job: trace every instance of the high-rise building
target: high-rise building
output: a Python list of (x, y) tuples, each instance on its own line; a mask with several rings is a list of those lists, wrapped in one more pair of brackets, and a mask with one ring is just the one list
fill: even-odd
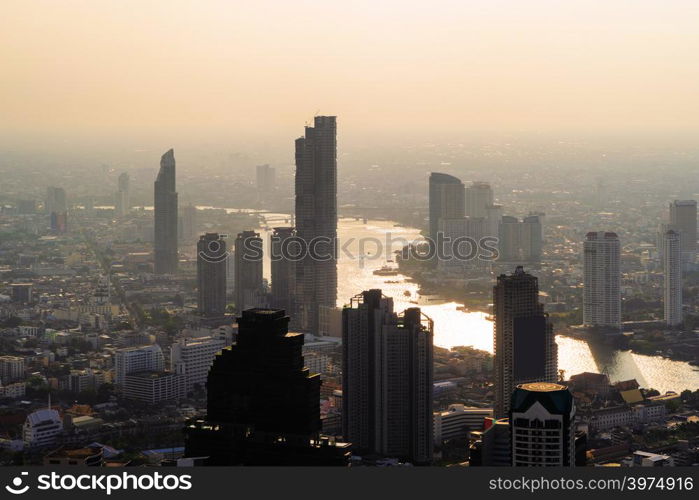
[(664, 292), (664, 318), (667, 325), (672, 326), (680, 325), (683, 321), (682, 296), (682, 251), (681, 247), (682, 239), (681, 234), (674, 230), (667, 230), (664, 235), (663, 244)]
[(185, 392), (193, 391), (197, 386), (203, 389), (206, 385), (209, 370), (217, 353), (226, 347), (226, 341), (222, 338), (207, 337), (189, 338), (180, 339), (170, 347), (170, 361), (171, 371), (184, 377)]
[(433, 172), (429, 178), (429, 235), (432, 242), (437, 242), (437, 237), (439, 230), (440, 219), (460, 219), (465, 217), (465, 188), (461, 180), (448, 174)]
[(161, 347), (156, 343), (151, 345), (130, 347), (117, 350), (114, 358), (115, 384), (121, 386), (125, 384), (126, 376), (130, 374), (142, 372), (161, 372), (164, 368), (164, 358)]
[(260, 196), (268, 195), (274, 191), (275, 187), (275, 168), (271, 167), (267, 164), (263, 165), (258, 165), (256, 168), (256, 183), (258, 192)]
[(575, 466), (575, 427), (576, 408), (573, 396), (565, 386), (553, 383), (539, 383), (519, 384), (512, 394), (509, 415), (512, 457), (512, 466), (547, 467)]
[(295, 228), (291, 227), (275, 227), (270, 238), (271, 266), (271, 306), (278, 309), (283, 309), (293, 315), (295, 308), (295, 303), (294, 299), (296, 274), (296, 265), (293, 252), (298, 251), (298, 245), (293, 244), (296, 235)]
[(342, 414), (343, 435), (359, 452), (397, 458), (418, 464), (426, 464), (432, 461), (433, 441), (432, 386), (433, 328), (432, 321), (422, 315), (419, 308), (410, 308), (400, 315), (393, 312), (393, 301), (376, 289), (363, 292), (352, 299), (350, 304), (343, 309), (343, 391)]
[(197, 207), (191, 204), (185, 206), (182, 212), (182, 224), (181, 228), (182, 240), (186, 244), (191, 244), (198, 234)]
[(440, 218), (439, 229), (444, 238), (441, 252), (438, 256), (437, 268), (442, 272), (459, 274), (468, 269), (475, 269), (486, 263), (478, 258), (480, 250), (479, 242), (487, 233), (488, 229), (487, 220), (481, 217), (463, 217), (461, 218)]
[(235, 261), (234, 265), (235, 281), (234, 289), (236, 310), (240, 313), (247, 309), (263, 306), (265, 302), (263, 287), (263, 243), (258, 232), (250, 231), (243, 231), (237, 235), (235, 242)]
[(189, 421), (185, 428), (185, 457), (207, 457), (206, 465), (346, 465), (350, 455), (350, 445), (321, 435), (320, 402), (321, 377), (305, 368), (302, 353), (304, 334), (287, 332), (289, 319), (282, 310), (253, 309), (244, 311), (238, 322), (239, 328), (237, 343), (216, 356), (208, 377), (208, 413), (205, 419)]
[(499, 417), (506, 417), (509, 411), (510, 396), (516, 385), (529, 382), (555, 382), (557, 378), (557, 348), (552, 326), (544, 309), (543, 304), (539, 302), (538, 279), (527, 272), (519, 265), (513, 274), (499, 276), (493, 290), (494, 312), (494, 363), (496, 400), (494, 416)]
[(115, 214), (119, 217), (124, 217), (129, 211), (131, 207), (130, 202), (130, 176), (125, 172), (118, 177), (118, 187), (115, 196)]
[(47, 187), (47, 193), (45, 201), (45, 210), (49, 217), (51, 230), (56, 233), (65, 233), (67, 230), (67, 197), (64, 189), (60, 187), (52, 187)]
[(25, 367), (24, 358), (19, 356), (4, 355), (0, 357), (0, 385), (7, 385), (15, 382), (24, 380), (24, 371)]
[(616, 233), (610, 232), (589, 232), (583, 245), (583, 266), (584, 270), (583, 297), (583, 324), (587, 326), (605, 327), (617, 329), (621, 328), (620, 261), (620, 242)]
[(493, 206), (493, 192), (490, 183), (474, 181), (465, 191), (465, 215), (469, 217), (487, 217), (488, 213), (488, 207)]
[(178, 195), (176, 189), (176, 166), (173, 148), (161, 156), (160, 169), (154, 185), (154, 243), (155, 273), (160, 274), (173, 274), (177, 271), (178, 263)]
[(197, 273), (198, 295), (198, 310), (202, 315), (211, 317), (224, 316), (226, 309), (226, 261), (228, 257), (225, 240), (217, 233), (206, 233), (200, 237), (197, 246)]
[(308, 249), (303, 258), (296, 263), (297, 311), (301, 328), (317, 333), (319, 320), (319, 311), (321, 306), (336, 307), (337, 297), (337, 161), (336, 116), (315, 116), (314, 127), (306, 127), (304, 137), (298, 138), (295, 142), (296, 176), (295, 181), (295, 216), (297, 237), (307, 245)]
[(499, 261), (503, 262), (518, 263), (535, 263), (541, 261), (543, 241), (542, 240), (542, 228), (540, 219), (538, 215), (530, 215), (521, 220), (519, 218), (511, 216), (501, 216), (499, 226), (499, 241), (498, 245), (499, 253)]
[(683, 262), (694, 262), (696, 258), (697, 246), (697, 202), (694, 200), (674, 200), (669, 206), (670, 223), (680, 232), (681, 252)]
[(508, 418), (502, 418), (498, 419), (491, 417), (485, 417), (483, 430), (476, 430), (470, 432), (471, 441), (469, 461), (471, 466), (490, 466), (509, 467), (511, 464), (511, 451), (510, 424)]

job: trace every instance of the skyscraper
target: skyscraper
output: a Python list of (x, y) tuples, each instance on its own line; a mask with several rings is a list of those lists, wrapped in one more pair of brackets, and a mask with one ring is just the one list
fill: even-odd
[(493, 205), (493, 192), (490, 183), (474, 181), (465, 191), (465, 215), (469, 217), (487, 217), (488, 213), (487, 208)]
[(680, 325), (683, 321), (682, 298), (682, 254), (681, 247), (682, 239), (681, 234), (672, 229), (665, 232), (663, 240), (664, 295), (664, 317), (665, 321), (668, 326), (675, 326)]
[(263, 256), (262, 252), (263, 244), (259, 234), (253, 231), (243, 231), (237, 235), (235, 242), (235, 262), (234, 266), (235, 280), (234, 290), (236, 311), (240, 313), (244, 310), (265, 305), (263, 290)]
[(543, 248), (541, 219), (538, 215), (529, 215), (520, 220), (519, 218), (510, 216), (501, 216), (499, 226), (499, 260), (503, 262), (522, 263), (535, 263), (540, 262)]
[(697, 202), (694, 200), (674, 200), (669, 207), (670, 222), (680, 233), (681, 250), (682, 262), (694, 262), (696, 257), (697, 247)]
[(457, 178), (448, 174), (433, 172), (429, 178), (429, 235), (432, 242), (437, 242), (437, 235), (439, 231), (439, 223), (440, 219), (456, 219), (465, 217), (465, 188), (462, 182)]
[(494, 309), (494, 363), (496, 400), (494, 416), (499, 417), (507, 417), (509, 410), (510, 397), (516, 385), (529, 382), (555, 382), (557, 378), (557, 348), (551, 324), (538, 297), (538, 279), (527, 272), (519, 265), (512, 275), (499, 275), (493, 291)]
[(49, 217), (51, 230), (56, 233), (65, 233), (67, 230), (67, 199), (65, 190), (60, 187), (52, 187), (47, 187), (47, 193), (45, 203), (45, 210)]
[(130, 176), (125, 172), (118, 177), (118, 188), (115, 197), (115, 213), (117, 217), (124, 217), (129, 211), (131, 207), (130, 202)]
[(197, 207), (191, 204), (185, 206), (182, 212), (182, 241), (190, 245), (197, 235), (198, 222), (197, 221)]
[(289, 319), (282, 310), (252, 309), (244, 311), (238, 321), (239, 331), (236, 344), (225, 349), (216, 356), (208, 376), (208, 413), (205, 419), (188, 422), (185, 428), (185, 456), (190, 457), (207, 457), (207, 465), (346, 465), (349, 458), (349, 444), (337, 442), (321, 435), (320, 404), (320, 376), (309, 372), (304, 366), (303, 352), (304, 334), (287, 332)]
[(337, 300), (337, 161), (336, 116), (315, 116), (314, 127), (305, 127), (305, 136), (295, 140), (296, 175), (295, 180), (295, 212), (297, 237), (309, 247), (303, 259), (296, 263), (297, 311), (301, 327), (315, 333), (318, 331), (319, 311), (322, 306), (335, 307)]
[(275, 190), (275, 169), (266, 163), (265, 165), (258, 165), (256, 168), (256, 183), (258, 192), (260, 196), (268, 195)]
[(606, 327), (617, 329), (621, 327), (620, 262), (620, 244), (618, 236), (612, 232), (589, 232), (586, 236), (583, 246), (584, 287), (583, 292), (583, 322), (585, 326)]
[(178, 195), (176, 191), (176, 167), (173, 148), (161, 156), (160, 169), (154, 184), (154, 242), (155, 274), (173, 274), (177, 271), (178, 263)]
[(271, 264), (271, 306), (275, 308), (283, 309), (290, 312), (292, 315), (295, 310), (295, 302), (294, 302), (296, 263), (292, 255), (288, 255), (295, 250), (293, 249), (290, 238), (295, 238), (295, 228), (291, 227), (275, 227), (270, 238)]
[(376, 289), (363, 292), (352, 299), (350, 304), (343, 309), (343, 435), (359, 452), (399, 458), (418, 464), (426, 464), (432, 461), (433, 437), (432, 388), (433, 322), (422, 315), (419, 308), (409, 308), (401, 316), (393, 312), (393, 301)]
[(509, 417), (511, 437), (512, 466), (547, 467), (564, 466), (571, 467), (575, 465), (575, 425), (576, 409), (573, 396), (565, 386), (553, 383), (538, 383), (519, 384), (512, 394)]
[(198, 311), (205, 316), (224, 316), (226, 307), (226, 261), (228, 257), (225, 240), (217, 233), (206, 233), (200, 237), (197, 246), (197, 271), (198, 293)]

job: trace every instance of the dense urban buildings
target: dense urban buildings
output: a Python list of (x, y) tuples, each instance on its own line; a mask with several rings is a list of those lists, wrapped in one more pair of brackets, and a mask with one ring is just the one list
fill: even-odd
[(663, 284), (664, 298), (664, 318), (667, 325), (673, 327), (680, 325), (683, 321), (683, 282), (682, 277), (683, 273), (682, 268), (682, 233), (674, 230), (669, 230), (665, 232), (663, 239), (663, 264), (664, 280)]
[(380, 289), (365, 291), (351, 299), (351, 303), (343, 309), (343, 435), (352, 443), (358, 452), (397, 458), (418, 464), (426, 464), (432, 461), (433, 433), (432, 392), (433, 324), (422, 315), (419, 308), (410, 308), (400, 315), (393, 312), (393, 300), (382, 295)]
[(208, 378), (207, 418), (189, 422), (185, 429), (187, 457), (205, 457), (208, 465), (346, 465), (349, 458), (349, 445), (321, 435), (320, 406), (320, 376), (309, 372), (304, 366), (302, 351), (304, 334), (287, 332), (289, 319), (282, 310), (264, 309), (245, 310), (239, 320), (239, 333), (236, 345), (223, 350), (215, 359)]
[(296, 163), (295, 186), (295, 212), (296, 234), (306, 247), (303, 258), (296, 263), (297, 312), (301, 327), (313, 333), (318, 333), (320, 308), (335, 308), (337, 300), (337, 136), (336, 116), (314, 116), (314, 127), (305, 127), (305, 136), (295, 140), (295, 159)]
[(226, 311), (226, 261), (229, 257), (226, 248), (226, 241), (217, 233), (207, 233), (201, 236), (197, 244), (197, 275), (198, 297), (198, 309), (201, 314), (208, 317), (219, 317), (224, 315)]
[(263, 306), (265, 302), (263, 287), (263, 268), (262, 255), (263, 243), (258, 232), (252, 231), (244, 231), (237, 235), (235, 242), (234, 265), (235, 281), (234, 285), (235, 303), (236, 311), (241, 312), (246, 309)]
[(512, 466), (548, 467), (575, 466), (575, 427), (576, 409), (573, 397), (565, 386), (552, 383), (537, 382), (518, 385), (512, 395), (509, 413), (512, 459)]
[(178, 263), (178, 195), (176, 189), (176, 165), (173, 149), (169, 149), (161, 158), (160, 169), (154, 184), (154, 269), (156, 274), (173, 274), (177, 271)]
[(493, 290), (494, 332), (494, 357), (495, 401), (494, 416), (499, 417), (507, 417), (509, 410), (510, 396), (517, 385), (528, 382), (555, 382), (557, 378), (557, 349), (552, 326), (539, 299), (538, 279), (527, 272), (519, 265), (511, 275), (499, 275)]
[(618, 236), (612, 232), (589, 232), (586, 236), (583, 247), (583, 266), (584, 270), (583, 299), (583, 323), (587, 326), (621, 329), (621, 295), (620, 244)]

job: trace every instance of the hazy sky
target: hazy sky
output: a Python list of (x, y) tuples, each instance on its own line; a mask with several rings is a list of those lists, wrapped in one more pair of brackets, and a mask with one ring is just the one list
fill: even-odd
[(316, 113), (339, 115), (341, 132), (352, 138), (484, 133), (623, 133), (696, 134), (699, 130), (699, 3), (695, 0), (560, 0), (552, 1), (530, 0), (323, 0), (166, 0), (2, 0), (0, 8), (0, 133), (6, 140), (114, 137), (139, 141), (286, 139), (302, 134), (302, 125)]

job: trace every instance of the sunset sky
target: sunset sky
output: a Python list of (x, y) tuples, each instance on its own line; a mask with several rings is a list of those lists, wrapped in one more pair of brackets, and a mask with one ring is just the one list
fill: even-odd
[(3, 0), (0, 11), (0, 134), (7, 140), (78, 137), (144, 138), (275, 139), (297, 136), (315, 113), (340, 115), (342, 132), (355, 139), (371, 136), (390, 137), (488, 132), (555, 133), (591, 133), (696, 134), (699, 130), (699, 3), (695, 0), (568, 0), (435, 0), (418, 2), (407, 0), (258, 0), (247, 2), (232, 0), (120, 0)]

